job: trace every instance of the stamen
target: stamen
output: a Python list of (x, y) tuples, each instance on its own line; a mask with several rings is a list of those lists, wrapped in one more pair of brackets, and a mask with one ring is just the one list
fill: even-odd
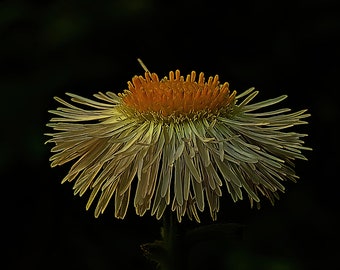
[(205, 82), (204, 73), (200, 72), (197, 83), (195, 80), (197, 72), (193, 71), (187, 75), (185, 80), (181, 75), (179, 70), (169, 72), (169, 78), (165, 77), (160, 81), (156, 73), (150, 73), (143, 63), (138, 59), (145, 71), (145, 76), (137, 76), (133, 77), (132, 82), (128, 82), (128, 89), (121, 96), (125, 105), (133, 109), (138, 113), (145, 114), (159, 115), (161, 117), (181, 117), (185, 116), (206, 113), (215, 113), (220, 110), (227, 107), (235, 98), (235, 91), (230, 95), (229, 87), (228, 83), (219, 84), (219, 76), (209, 77), (207, 82)]

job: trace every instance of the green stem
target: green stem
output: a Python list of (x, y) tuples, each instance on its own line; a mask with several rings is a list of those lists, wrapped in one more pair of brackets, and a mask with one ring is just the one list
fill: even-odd
[(179, 269), (180, 264), (179, 266), (178, 260), (179, 262), (178, 251), (178, 238), (177, 225), (176, 221), (174, 221), (173, 213), (169, 212), (163, 216), (163, 220), (162, 235), (164, 246), (166, 252), (165, 257), (165, 259), (161, 268), (164, 270), (175, 270)]
[(180, 247), (176, 220), (172, 212), (163, 215), (162, 222), (163, 220), (163, 225), (161, 229), (161, 235), (162, 239), (154, 241), (154, 242), (141, 245), (141, 248), (145, 256), (152, 261), (157, 262), (158, 269), (167, 270), (181, 270), (180, 257), (181, 253), (179, 250)]

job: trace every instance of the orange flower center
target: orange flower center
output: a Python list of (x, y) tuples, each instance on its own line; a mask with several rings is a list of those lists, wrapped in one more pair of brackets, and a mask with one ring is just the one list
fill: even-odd
[(128, 81), (128, 88), (121, 96), (125, 105), (141, 113), (152, 113), (159, 114), (163, 117), (174, 116), (181, 116), (194, 115), (198, 113), (213, 113), (218, 111), (223, 108), (227, 107), (235, 99), (236, 91), (230, 94), (228, 83), (220, 84), (218, 80), (218, 74), (213, 77), (209, 77), (207, 82), (205, 82), (204, 74), (201, 71), (197, 83), (195, 80), (196, 76), (196, 72), (192, 70), (191, 74), (186, 76), (186, 79), (180, 75), (180, 71), (176, 69), (176, 72), (170, 71), (169, 76), (159, 80), (157, 74), (148, 72), (145, 73), (145, 78), (142, 76), (136, 76), (132, 78), (132, 82)]

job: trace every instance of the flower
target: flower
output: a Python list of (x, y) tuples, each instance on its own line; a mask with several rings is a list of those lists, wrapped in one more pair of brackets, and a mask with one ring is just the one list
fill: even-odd
[(46, 134), (52, 137), (47, 142), (56, 144), (52, 149), (51, 168), (75, 160), (62, 183), (75, 181), (73, 189), (75, 194), (83, 195), (87, 190), (91, 191), (86, 209), (99, 197), (95, 210), (95, 218), (103, 213), (110, 201), (114, 200), (114, 217), (124, 219), (132, 195), (136, 213), (142, 217), (149, 209), (157, 219), (161, 218), (166, 208), (171, 204), (171, 210), (176, 212), (179, 223), (185, 215), (199, 222), (198, 210), (202, 212), (208, 205), (212, 219), (215, 220), (220, 207), (219, 200), (223, 193), (228, 192), (234, 202), (244, 199), (245, 194), (249, 199), (252, 207), (255, 202), (259, 207), (261, 197), (267, 197), (272, 204), (285, 189), (283, 182), (287, 180), (297, 181), (294, 169), (294, 159), (307, 160), (301, 151), (311, 149), (303, 146), (302, 138), (307, 135), (289, 131), (293, 126), (307, 123), (303, 119), (309, 116), (304, 109), (293, 113), (287, 107), (266, 112), (262, 109), (280, 102), (288, 96), (284, 95), (257, 103), (250, 103), (259, 92), (251, 88), (240, 94), (230, 91), (228, 83), (221, 84), (217, 75), (206, 80), (203, 73), (199, 73), (197, 81), (195, 70), (185, 77), (181, 76), (179, 70), (169, 72), (169, 76), (160, 80), (155, 73), (150, 73), (146, 68), (145, 76), (135, 76), (128, 84), (128, 89), (117, 95), (112, 92), (93, 94), (97, 101), (70, 93), (66, 93), (77, 106), (57, 97), (54, 98), (64, 106), (48, 112), (56, 115), (47, 125), (56, 132)]

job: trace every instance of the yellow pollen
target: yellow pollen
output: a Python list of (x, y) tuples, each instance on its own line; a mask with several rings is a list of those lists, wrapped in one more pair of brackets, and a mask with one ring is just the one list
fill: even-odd
[(128, 81), (128, 90), (125, 90), (121, 97), (126, 106), (132, 108), (140, 113), (155, 113), (165, 117), (172, 115), (175, 116), (194, 114), (202, 112), (209, 112), (213, 113), (230, 104), (235, 99), (236, 91), (230, 94), (228, 82), (220, 85), (217, 74), (213, 77), (209, 77), (206, 83), (203, 72), (199, 73), (198, 81), (195, 81), (196, 76), (196, 72), (192, 71), (185, 79), (180, 74), (180, 70), (169, 72), (169, 78), (165, 77), (160, 81), (156, 73), (145, 72), (145, 77), (141, 76), (133, 76), (132, 82)]

